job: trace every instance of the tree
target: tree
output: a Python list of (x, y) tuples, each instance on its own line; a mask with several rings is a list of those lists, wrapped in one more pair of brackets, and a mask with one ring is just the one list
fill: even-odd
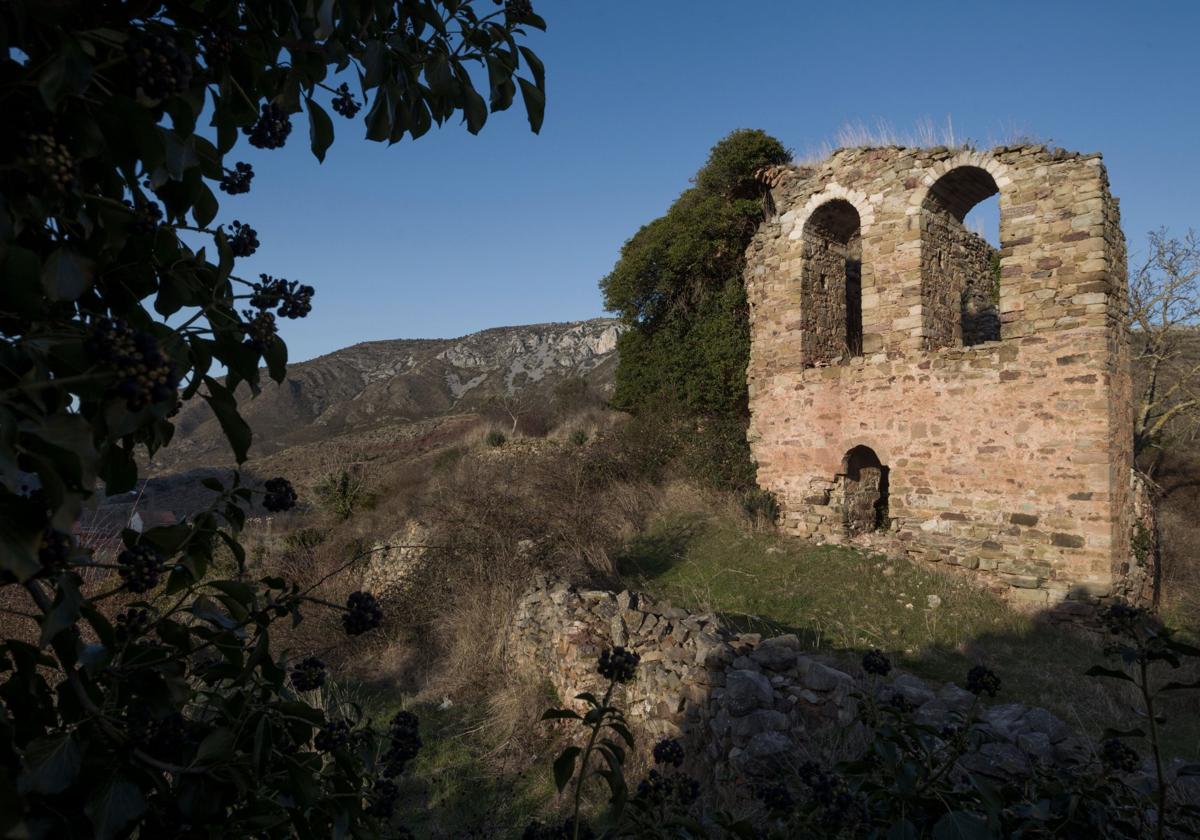
[[(371, 631), (384, 617), (371, 594), (356, 591), (344, 606), (320, 602), (315, 586), (245, 576), (239, 533), (253, 499), (275, 512), (296, 504), (292, 485), (280, 477), (257, 487), (206, 481), (217, 497), (211, 508), (175, 526), (125, 533), (115, 563), (97, 562), (71, 535), (82, 508), (101, 482), (109, 494), (131, 489), (138, 479), (138, 458), (170, 443), (179, 402), (198, 397), (209, 403), (241, 464), (252, 440), (234, 397), (239, 384), (260, 388), (259, 364), (282, 382), (288, 355), (277, 322), (308, 315), (315, 290), (292, 279), (239, 277), (235, 265), (260, 245), (250, 225), (217, 223), (220, 191), (232, 197), (251, 189), (253, 166), (229, 159), (241, 139), (260, 149), (280, 148), (292, 137), (292, 116), (304, 113), (311, 152), (321, 162), (336, 134), (327, 105), (342, 119), (360, 118), (368, 140), (393, 143), (459, 116), (473, 134), (520, 93), (533, 131), (540, 129), (544, 105), (544, 69), (522, 38), (545, 25), (526, 0), (479, 12), (470, 0), (11, 0), (0, 5), (0, 471), (0, 701), (0, 834), (7, 836), (315, 836), (377, 834), (396, 803), (395, 776), (419, 746), (415, 720), (401, 712), (380, 741), (364, 721), (327, 714), (308, 700), (326, 677), (319, 659), (285, 660), (271, 645), (270, 625), (284, 616), (298, 623), (315, 605), (336, 608), (349, 636)], [(240, 568), (231, 580), (210, 575), (215, 548), (226, 547)], [(477, 91), (472, 69), (487, 73), (488, 100)]]
[(746, 296), (743, 282), (744, 252), (762, 220), (765, 188), (754, 176), (759, 168), (788, 162), (791, 154), (779, 142), (759, 130), (736, 130), (716, 144), (690, 187), (674, 202), (665, 215), (643, 226), (622, 248), (619, 261), (601, 283), (606, 308), (617, 312), (632, 327), (618, 339), (619, 356), (613, 404), (622, 409), (707, 419), (699, 427), (704, 449), (738, 450), (735, 456), (724, 458), (714, 477), (718, 484), (741, 486), (754, 482), (745, 435), (748, 414), (746, 372), (750, 344)]
[[(1135, 416), (1135, 455), (1143, 455), (1152, 451), (1160, 452), (1164, 437), (1168, 432), (1187, 433), (1200, 425), (1200, 238), (1191, 230), (1183, 239), (1171, 238), (1163, 228), (1149, 234), (1149, 252), (1130, 280), (1128, 322), (1135, 341), (1136, 370), (1143, 378)], [(1152, 474), (1158, 461), (1156, 456), (1148, 469)]]

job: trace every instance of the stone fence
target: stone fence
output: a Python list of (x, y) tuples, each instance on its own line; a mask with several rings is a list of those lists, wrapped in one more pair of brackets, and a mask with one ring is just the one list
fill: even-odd
[[(691, 770), (714, 781), (730, 781), (772, 773), (814, 757), (819, 745), (862, 732), (855, 693), (869, 685), (802, 649), (794, 634), (762, 639), (759, 635), (732, 633), (711, 614), (693, 615), (639, 593), (578, 589), (542, 578), (520, 599), (505, 640), (506, 664), (518, 673), (548, 680), (565, 705), (583, 708), (573, 697), (586, 690), (600, 695), (606, 685), (595, 669), (603, 648), (620, 645), (641, 655), (638, 674), (617, 699), (638, 736), (638, 751), (644, 756), (660, 737), (677, 737), (685, 743)], [(1054, 762), (1086, 754), (1087, 744), (1050, 712), (1018, 704), (996, 704), (982, 710), (981, 718), (990, 738), (980, 751), (970, 757), (975, 769), (1005, 777), (1029, 769), (1034, 761)], [(966, 712), (977, 699), (951, 682), (937, 690), (910, 674), (901, 674), (873, 686), (881, 703), (901, 696), (921, 723), (949, 722), (950, 711)]]

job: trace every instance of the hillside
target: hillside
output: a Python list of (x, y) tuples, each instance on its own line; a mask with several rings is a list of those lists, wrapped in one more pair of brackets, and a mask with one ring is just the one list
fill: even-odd
[[(495, 328), (453, 339), (376, 341), (359, 344), (308, 361), (290, 365), (286, 380), (277, 386), (264, 375), (264, 390), (253, 400), (245, 386), (239, 391), (242, 413), (254, 431), (251, 459), (254, 463), (293, 447), (310, 445), (348, 436), (376, 437), (384, 429), (476, 412), (499, 398), (523, 408), (548, 405), (555, 387), (570, 377), (582, 377), (597, 394), (606, 395), (612, 388), (616, 343), (620, 330), (617, 320), (600, 318), (581, 322)], [(174, 441), (150, 465), (151, 476), (161, 476), (196, 468), (232, 465), (232, 454), (211, 411), (203, 401), (193, 399), (181, 411)]]

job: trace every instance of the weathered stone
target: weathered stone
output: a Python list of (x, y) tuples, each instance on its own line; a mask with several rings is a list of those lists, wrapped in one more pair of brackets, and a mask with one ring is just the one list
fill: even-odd
[[(781, 499), (783, 530), (828, 542), (860, 541), (967, 569), (994, 581), (1003, 564), (1035, 559), (1055, 571), (1053, 576), (1024, 572), (1032, 587), (1092, 581), (1114, 569), (1128, 568), (1113, 591), (1136, 600), (1147, 596), (1147, 572), (1129, 561), (1136, 492), (1132, 484), (1132, 395), (1129, 336), (1119, 315), (1125, 305), (1125, 244), (1105, 170), (1096, 156), (1059, 155), (1044, 147), (1004, 147), (989, 151), (895, 148), (842, 149), (815, 165), (775, 167), (764, 174), (775, 211), (746, 251), (746, 286), (751, 324), (749, 440), (758, 466), (758, 482)], [(999, 192), (1002, 251), (995, 251), (961, 222), (971, 205)], [(1033, 606), (1046, 603), (1013, 590), (1013, 600)]]
[(765, 676), (756, 671), (741, 669), (727, 672), (725, 691), (726, 704), (733, 716), (745, 715), (756, 709), (770, 707), (773, 701), (773, 691), (769, 681)]

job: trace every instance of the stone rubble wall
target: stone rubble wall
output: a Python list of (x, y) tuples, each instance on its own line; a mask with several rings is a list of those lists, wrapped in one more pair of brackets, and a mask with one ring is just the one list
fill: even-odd
[[(945, 149), (843, 149), (816, 166), (777, 168), (765, 173), (776, 214), (763, 224), (747, 252), (746, 282), (751, 328), (749, 438), (761, 486), (778, 495), (786, 532), (835, 543), (849, 540), (839, 491), (849, 450), (866, 445), (888, 469), (890, 528), (869, 537), (884, 551), (965, 569), (1022, 607), (1047, 608), (1069, 601), (1087, 604), (1129, 590), (1121, 578), (1130, 561), (1132, 526), (1132, 404), (1128, 335), (1121, 319), (1125, 293), (1125, 249), (1117, 206), (1099, 156), (1068, 153), (1039, 146), (1018, 146), (982, 152)], [(849, 202), (859, 214), (861, 254), (862, 355), (810, 354), (809, 220), (831, 202)], [(969, 244), (961, 214), (990, 190), (1000, 199), (1000, 340), (964, 347), (961, 320), (965, 263), (975, 272), (991, 254)]]
[[(582, 590), (542, 578), (519, 600), (504, 645), (506, 665), (518, 674), (548, 681), (564, 704), (582, 711), (584, 703), (572, 699), (583, 691), (601, 696), (606, 684), (595, 670), (603, 649), (621, 644), (642, 657), (636, 679), (622, 688), (616, 701), (637, 733), (639, 750), (645, 756), (660, 737), (680, 737), (689, 757), (689, 769), (708, 780), (719, 781), (766, 775), (817, 757), (820, 746), (858, 726), (858, 703), (851, 693), (875, 688), (880, 702), (890, 702), (893, 694), (905, 698), (919, 723), (946, 724), (950, 711), (967, 712), (977, 698), (951, 683), (937, 689), (906, 673), (881, 683), (864, 683), (820, 657), (804, 652), (794, 634), (764, 639), (758, 635), (730, 633), (713, 615), (695, 615), (631, 591)], [(1045, 710), (1017, 704), (998, 704), (982, 709), (981, 720), (992, 740), (973, 759), (975, 769), (1002, 775), (1027, 772), (1035, 761), (1052, 762), (1082, 755), (1087, 747), (1063, 722)]]

